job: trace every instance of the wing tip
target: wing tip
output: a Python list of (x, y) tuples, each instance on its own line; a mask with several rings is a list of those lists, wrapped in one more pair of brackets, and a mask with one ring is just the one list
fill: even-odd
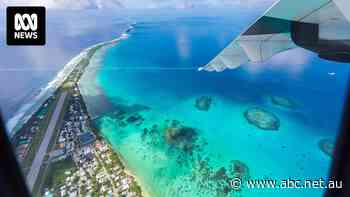
[(228, 69), (231, 70), (237, 69), (237, 68), (241, 67), (242, 64), (241, 64), (234, 66), (230, 66), (224, 65), (226, 66), (220, 66), (209, 64), (208, 65), (200, 67), (196, 70), (200, 71), (215, 72), (223, 72), (223, 71)]
[(213, 72), (221, 72), (225, 70), (226, 69), (227, 69), (226, 67), (222, 68), (219, 68), (214, 65), (205, 65), (207, 66), (200, 67), (199, 66), (198, 71), (202, 71)]

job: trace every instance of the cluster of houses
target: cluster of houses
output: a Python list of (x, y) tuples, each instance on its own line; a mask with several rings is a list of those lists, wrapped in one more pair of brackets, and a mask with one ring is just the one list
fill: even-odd
[[(125, 173), (124, 168), (116, 155), (108, 144), (101, 140), (97, 140), (95, 135), (89, 125), (89, 118), (86, 110), (83, 106), (83, 101), (77, 86), (73, 86), (73, 91), (72, 96), (68, 104), (68, 110), (65, 115), (63, 125), (59, 132), (56, 149), (50, 153), (50, 162), (55, 162), (64, 159), (68, 157), (72, 158), (76, 167), (75, 170), (68, 170), (64, 173), (66, 174), (64, 185), (55, 186), (46, 191), (52, 191), (59, 196), (67, 196), (71, 197), (80, 196), (110, 196), (137, 197), (141, 196), (141, 190), (134, 190), (139, 187), (133, 177)], [(50, 192), (46, 192), (46, 196), (49, 196)]]
[[(110, 154), (112, 154), (109, 146), (101, 141), (97, 141), (89, 148), (84, 148), (77, 152), (74, 159), (78, 165), (78, 169), (66, 178), (66, 184), (60, 187), (58, 193), (62, 196), (67, 196), (68, 192), (70, 197), (79, 196), (110, 196), (133, 197), (137, 197), (141, 196), (140, 193), (131, 190), (131, 185), (136, 183), (133, 177), (125, 173), (122, 166), (116, 164), (113, 160)], [(89, 160), (81, 159), (81, 155), (86, 153), (92, 156)], [(99, 151), (101, 148), (105, 150), (104, 152)]]
[(120, 196), (131, 197), (141, 196), (141, 190), (137, 191), (132, 191), (132, 187), (139, 187), (136, 182), (134, 178), (126, 173), (125, 174), (124, 168), (117, 155), (116, 154), (108, 144), (102, 141), (97, 143), (96, 142), (94, 151), (96, 155), (106, 168), (106, 173), (108, 174), (102, 174), (102, 177), (108, 177), (108, 179), (113, 180), (114, 184), (113, 185), (115, 188), (114, 192), (120, 194)]
[(74, 93), (69, 102), (68, 107), (68, 111), (65, 113), (63, 125), (58, 135), (57, 146), (55, 150), (50, 153), (50, 160), (53, 161), (57, 160), (64, 159), (69, 156), (73, 156), (74, 153), (81, 148), (87, 147), (95, 142), (96, 137), (88, 125), (88, 117), (82, 106), (81, 99), (81, 95)]

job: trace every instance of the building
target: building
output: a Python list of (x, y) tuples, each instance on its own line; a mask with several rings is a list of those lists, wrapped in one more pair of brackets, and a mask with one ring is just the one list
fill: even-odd
[(85, 132), (81, 134), (78, 137), (80, 145), (83, 146), (89, 145), (95, 142), (96, 138), (96, 136), (91, 132)]
[(56, 149), (58, 150), (53, 150), (55, 151), (50, 152), (50, 160), (53, 161), (58, 161), (58, 160), (66, 158), (65, 150), (63, 149)]

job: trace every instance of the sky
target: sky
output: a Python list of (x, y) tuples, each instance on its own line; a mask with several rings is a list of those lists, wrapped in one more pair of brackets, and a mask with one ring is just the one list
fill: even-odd
[(183, 9), (196, 7), (201, 6), (207, 7), (216, 6), (234, 6), (251, 7), (255, 7), (268, 4), (271, 4), (277, 0), (0, 0), (0, 6), (3, 7), (10, 5), (42, 5), (48, 8), (53, 9), (100, 9), (133, 8), (174, 8)]

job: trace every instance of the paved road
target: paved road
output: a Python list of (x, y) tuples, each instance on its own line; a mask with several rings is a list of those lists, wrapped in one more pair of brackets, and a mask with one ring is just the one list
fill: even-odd
[(47, 152), (48, 147), (55, 130), (56, 125), (59, 119), (64, 103), (65, 100), (68, 93), (67, 92), (63, 92), (60, 97), (55, 109), (53, 113), (48, 126), (44, 137), (37, 152), (33, 161), (29, 172), (26, 177), (28, 186), (30, 190), (32, 190), (37, 178), (42, 164), (45, 156)]

